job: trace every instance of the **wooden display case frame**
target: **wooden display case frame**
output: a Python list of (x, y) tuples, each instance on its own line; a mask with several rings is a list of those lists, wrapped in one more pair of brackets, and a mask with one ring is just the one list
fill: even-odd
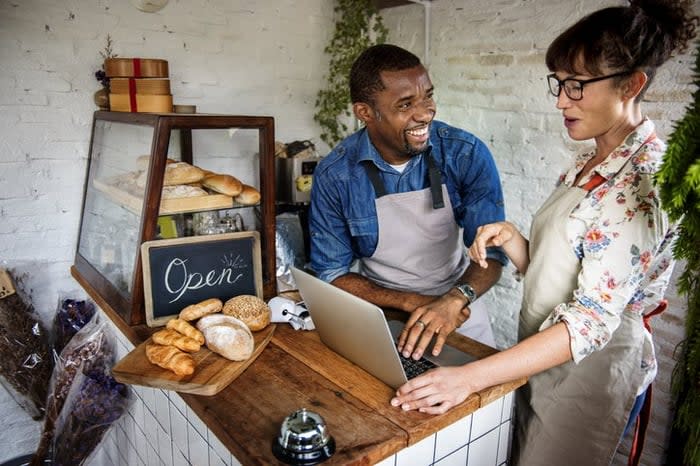
[(258, 130), (260, 210), (263, 287), (263, 296), (266, 300), (276, 295), (275, 209), (274, 118), (269, 116), (247, 116), (208, 114), (144, 113), (96, 111), (93, 118), (90, 147), (83, 199), (78, 246), (80, 242), (90, 173), (96, 125), (99, 120), (153, 127), (150, 163), (138, 235), (139, 241), (132, 275), (131, 294), (121, 291), (80, 253), (80, 248), (76, 247), (75, 261), (70, 273), (79, 281), (89, 285), (113, 308), (128, 325), (138, 325), (146, 323), (145, 314), (143, 272), (140, 254), (140, 244), (156, 238), (158, 217), (160, 213), (162, 186), (170, 138), (172, 130), (180, 130), (181, 161), (193, 163), (192, 142), (192, 129), (222, 129), (233, 128)]

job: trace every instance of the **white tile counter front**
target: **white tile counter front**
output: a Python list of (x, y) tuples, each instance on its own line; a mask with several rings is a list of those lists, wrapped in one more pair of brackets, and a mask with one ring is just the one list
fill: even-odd
[[(131, 390), (133, 399), (129, 411), (109, 430), (98, 449), (88, 463), (92, 466), (178, 466), (182, 465), (207, 466), (240, 465), (238, 461), (186, 404), (176, 392), (133, 385)], [(378, 463), (381, 466), (453, 466), (500, 466), (508, 463), (513, 405), (513, 391), (479, 409), (475, 412)], [(117, 341), (117, 359), (122, 358), (135, 347), (115, 327), (111, 326)]]

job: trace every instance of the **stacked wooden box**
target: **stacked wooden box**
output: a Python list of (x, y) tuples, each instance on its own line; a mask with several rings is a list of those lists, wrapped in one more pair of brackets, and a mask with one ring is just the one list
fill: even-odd
[(168, 62), (160, 59), (132, 58), (110, 58), (105, 60), (104, 66), (105, 74), (110, 80), (110, 93), (109, 98), (111, 111), (133, 112), (169, 113), (173, 111), (173, 101), (170, 88)]

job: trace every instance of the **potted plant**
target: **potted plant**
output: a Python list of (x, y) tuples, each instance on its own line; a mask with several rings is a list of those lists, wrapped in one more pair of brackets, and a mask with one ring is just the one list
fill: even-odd
[(680, 295), (686, 295), (688, 304), (685, 339), (678, 347), (678, 360), (672, 376), (672, 387), (675, 400), (675, 418), (669, 455), (680, 455), (668, 464), (700, 464), (700, 377), (700, 247), (700, 151), (700, 40), (694, 70), (694, 82), (696, 86), (692, 101), (682, 119), (677, 122), (669, 139), (663, 164), (657, 176), (662, 204), (671, 220), (679, 223), (679, 236), (674, 246), (674, 258), (685, 262), (685, 269), (679, 279), (678, 287)]
[(330, 56), (328, 73), (326, 79), (326, 87), (318, 92), (314, 119), (321, 127), (321, 139), (331, 147), (335, 145), (348, 134), (347, 118), (351, 117), (348, 81), (351, 66), (357, 56), (366, 48), (372, 45), (385, 42), (388, 32), (383, 23), (382, 18), (370, 0), (337, 0), (334, 10), (337, 17), (333, 37), (323, 51)]

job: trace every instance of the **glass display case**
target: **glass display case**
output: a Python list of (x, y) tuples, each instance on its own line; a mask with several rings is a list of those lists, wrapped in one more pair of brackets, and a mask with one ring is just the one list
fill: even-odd
[[(259, 231), (261, 242), (264, 299), (268, 299), (276, 294), (275, 269), (275, 241), (274, 118), (265, 116), (245, 116), (194, 114), (157, 114), (98, 111), (94, 115), (80, 229), (73, 274), (89, 285), (130, 325), (144, 324), (144, 294), (140, 247), (143, 242), (155, 239), (249, 230)], [(240, 198), (207, 189), (194, 183), (170, 184), (165, 165), (192, 166), (207, 173), (230, 175), (259, 194), (259, 200)], [(169, 185), (164, 192), (164, 182)]]

